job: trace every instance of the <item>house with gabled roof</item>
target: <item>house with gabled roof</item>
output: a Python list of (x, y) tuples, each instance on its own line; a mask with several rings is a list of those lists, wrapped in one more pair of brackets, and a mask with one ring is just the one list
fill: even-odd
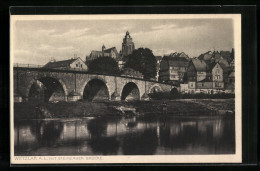
[(54, 60), (49, 62), (43, 66), (43, 68), (60, 69), (74, 69), (83, 70), (87, 70), (88, 68), (84, 61), (79, 57), (75, 58), (74, 58), (66, 60), (58, 61), (54, 61)]
[(230, 93), (234, 93), (235, 87), (235, 73), (236, 72), (232, 71), (228, 74), (228, 81), (225, 85), (225, 87), (226, 91)]
[(188, 66), (189, 62), (186, 58), (182, 57), (178, 57), (164, 56), (160, 64), (159, 79), (160, 81), (167, 82), (171, 82), (175, 84), (183, 83), (185, 81), (184, 79)]
[(192, 59), (189, 63), (187, 71), (188, 87), (190, 89), (195, 89), (197, 88), (196, 83), (203, 80), (206, 79), (207, 73), (207, 65), (204, 60), (194, 59)]
[(214, 62), (209, 65), (209, 72), (211, 72), (212, 76), (213, 89), (223, 89), (224, 87), (224, 65), (217, 62)]
[(207, 64), (202, 60), (196, 59), (192, 59), (189, 64), (188, 71), (187, 69), (188, 83), (188, 88), (192, 90), (194, 92), (205, 92), (210, 93), (216, 90), (223, 90), (224, 88), (224, 82), (225, 78), (224, 76), (227, 72), (227, 70), (223, 64), (216, 62), (209, 63)]
[(207, 65), (204, 60), (194, 59), (192, 59), (189, 63), (187, 71), (188, 80), (191, 81), (200, 81), (206, 78), (207, 66)]

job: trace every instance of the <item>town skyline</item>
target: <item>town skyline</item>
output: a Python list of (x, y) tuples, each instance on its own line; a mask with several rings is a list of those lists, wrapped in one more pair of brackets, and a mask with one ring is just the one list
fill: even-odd
[(156, 57), (176, 52), (184, 52), (191, 58), (196, 57), (208, 51), (230, 51), (234, 47), (233, 22), (231, 19), (183, 19), (152, 20), (146, 20), (113, 20), (108, 21), (104, 20), (94, 21), (54, 21), (50, 20), (42, 21), (16, 21), (14, 31), (14, 63), (23, 63), (44, 65), (53, 58), (58, 61), (72, 58), (75, 54), (83, 59), (90, 54), (92, 50), (101, 50), (103, 43), (107, 48), (116, 47), (119, 53), (121, 49), (122, 41), (126, 31), (129, 31), (135, 45), (136, 49), (143, 47), (151, 49)]

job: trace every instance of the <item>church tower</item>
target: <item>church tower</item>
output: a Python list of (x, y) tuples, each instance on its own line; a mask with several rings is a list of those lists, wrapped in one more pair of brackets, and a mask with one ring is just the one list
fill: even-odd
[(126, 56), (132, 53), (135, 48), (134, 43), (133, 44), (132, 39), (129, 32), (127, 31), (125, 36), (123, 40), (122, 47), (122, 56)]
[(102, 51), (103, 53), (106, 49), (106, 46), (105, 48), (104, 43), (102, 47)]

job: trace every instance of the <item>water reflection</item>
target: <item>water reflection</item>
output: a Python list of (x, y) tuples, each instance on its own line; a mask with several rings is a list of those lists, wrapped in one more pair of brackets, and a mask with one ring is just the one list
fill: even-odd
[(158, 143), (156, 131), (156, 129), (146, 129), (148, 130), (144, 130), (144, 132), (139, 133), (131, 133), (127, 135), (124, 136), (122, 146), (123, 150), (123, 154), (128, 155), (142, 154), (143, 155), (151, 155), (155, 154)]
[(18, 155), (142, 155), (165, 154), (230, 154), (235, 153), (235, 146), (234, 117), (189, 118), (163, 117), (138, 117), (133, 116), (129, 117), (112, 117), (86, 118), (82, 119), (38, 120), (15, 121), (15, 154)]
[(60, 138), (61, 133), (63, 130), (63, 124), (60, 122), (51, 121), (47, 121), (43, 122), (44, 121), (37, 121), (37, 120), (31, 125), (30, 130), (32, 135), (34, 135), (37, 140), (40, 146), (41, 145), (51, 146), (55, 145), (56, 141)]

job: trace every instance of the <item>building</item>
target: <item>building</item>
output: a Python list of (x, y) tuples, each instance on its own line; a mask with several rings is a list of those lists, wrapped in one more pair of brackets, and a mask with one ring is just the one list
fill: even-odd
[(158, 82), (159, 77), (160, 65), (160, 64), (162, 60), (162, 56), (155, 56), (156, 62), (156, 76), (155, 77)]
[(182, 57), (176, 57), (164, 56), (160, 64), (159, 79), (160, 81), (165, 82), (169, 82), (175, 84), (177, 84), (185, 82), (185, 77), (189, 62), (186, 58)]
[(118, 66), (121, 71), (123, 69), (125, 64), (124, 57), (132, 53), (135, 49), (135, 47), (132, 37), (131, 37), (129, 32), (127, 30), (125, 37), (123, 39), (122, 46), (122, 50), (120, 51), (118, 56), (116, 60), (118, 62)]
[(234, 93), (235, 87), (235, 72), (233, 71), (231, 71), (228, 76), (228, 81), (225, 85), (225, 91), (229, 93)]
[(190, 60), (189, 56), (183, 52), (179, 53), (177, 52), (173, 52), (175, 53), (172, 53), (168, 55), (165, 56), (173, 57), (177, 57), (186, 58), (188, 60)]
[(203, 61), (205, 60), (193, 59), (189, 62), (189, 63), (187, 71), (188, 87), (190, 89), (196, 89), (196, 83), (202, 81), (206, 81), (207, 71), (207, 64)]
[(209, 51), (200, 55), (199, 57), (198, 55), (198, 59), (203, 60), (208, 64), (214, 62), (219, 62), (225, 64), (226, 66), (230, 64), (229, 63), (234, 59), (234, 50), (233, 47), (231, 52), (229, 51), (219, 51), (221, 52), (217, 51)]
[(212, 57), (213, 53), (214, 52), (209, 51), (205, 53), (200, 55), (198, 58), (199, 60), (210, 61)]
[(210, 64), (209, 68), (209, 72), (211, 72), (212, 78), (211, 76), (213, 85), (213, 87), (211, 88), (216, 89), (224, 89), (224, 71), (225, 73), (224, 65), (222, 65), (219, 63), (212, 62), (214, 63)]
[(213, 93), (223, 91), (225, 88), (225, 75), (227, 75), (227, 71), (226, 66), (222, 64), (217, 62), (213, 62), (209, 64), (207, 64), (202, 60), (196, 59), (192, 59), (190, 63), (187, 71), (188, 81), (188, 86), (189, 92), (194, 93), (200, 92), (205, 93)]
[(125, 62), (123, 59), (123, 57), (119, 55), (117, 59), (116, 60), (118, 64), (119, 69), (122, 70), (124, 68)]
[(234, 58), (230, 63), (229, 65), (231, 70), (234, 70), (235, 66), (234, 62)]
[(207, 64), (203, 61), (205, 60), (193, 59), (192, 59), (189, 64), (188, 66), (187, 73), (188, 81), (200, 81), (206, 78), (207, 68)]
[(68, 60), (58, 61), (53, 60), (49, 62), (45, 65), (44, 64), (43, 68), (62, 69), (72, 69), (83, 70), (87, 70), (88, 68), (84, 61), (79, 57), (75, 58), (73, 58)]
[(89, 56), (90, 57), (86, 57), (86, 61), (90, 61), (95, 59), (99, 57), (111, 57), (115, 59), (117, 59), (118, 55), (119, 55), (117, 51), (116, 47), (111, 47), (113, 48), (106, 49), (105, 44), (104, 46), (103, 44), (102, 49), (101, 51), (92, 50)]
[(123, 39), (122, 45), (121, 56), (126, 56), (130, 54), (135, 50), (135, 46), (131, 36), (130, 35), (130, 34), (127, 30), (125, 37)]

